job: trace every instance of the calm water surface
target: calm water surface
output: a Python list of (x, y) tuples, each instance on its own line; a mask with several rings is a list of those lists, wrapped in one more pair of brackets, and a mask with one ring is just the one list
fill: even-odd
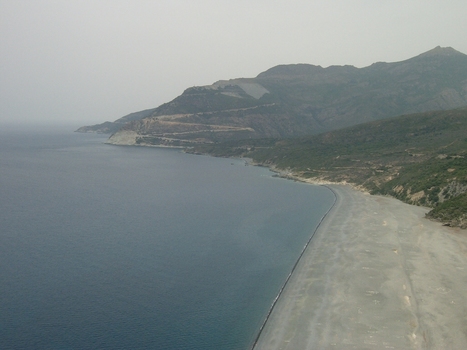
[(105, 146), (105, 136), (58, 131), (24, 132), (3, 129), (0, 133), (0, 349), (248, 349), (274, 298), (317, 223), (332, 204), (333, 196), (327, 189), (273, 178), (267, 169), (245, 166), (243, 161), (188, 155), (172, 149)]

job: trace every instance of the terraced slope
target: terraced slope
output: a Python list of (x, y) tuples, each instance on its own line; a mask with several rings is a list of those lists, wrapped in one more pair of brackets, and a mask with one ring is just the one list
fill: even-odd
[(467, 105), (467, 55), (450, 48), (438, 47), (421, 55), (401, 62), (389, 63), (380, 62), (364, 68), (349, 66), (333, 66), (326, 68), (307, 64), (285, 65), (274, 67), (260, 74), (255, 78), (246, 78), (221, 81), (208, 86), (190, 88), (177, 98), (154, 109), (149, 113), (139, 112), (139, 118), (120, 118), (113, 129), (107, 123), (79, 129), (83, 131), (108, 132), (118, 129), (108, 142), (117, 144), (164, 145), (172, 146), (222, 142), (232, 140), (272, 137), (293, 137), (316, 134), (349, 126), (409, 113), (456, 108)]

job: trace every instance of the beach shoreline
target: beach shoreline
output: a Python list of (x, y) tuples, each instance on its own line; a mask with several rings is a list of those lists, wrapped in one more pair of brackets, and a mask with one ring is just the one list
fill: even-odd
[(334, 201), (331, 206), (328, 210), (323, 216), (318, 223), (318, 224), (312, 233), (310, 237), (304, 246), (297, 260), (279, 291), (270, 308), (263, 322), (253, 343), (251, 348), (254, 349), (258, 341), (261, 336), (262, 332), (268, 321), (275, 307), (287, 285), (290, 279), (293, 275), (304, 254), (305, 254), (308, 247), (317, 231), (328, 215), (332, 210), (337, 202), (338, 198), (336, 194), (332, 189), (325, 185), (321, 185), (326, 187), (333, 193), (334, 197)]
[(317, 230), (276, 303), (255, 345), (254, 349), (402, 349), (454, 349), (467, 348), (467, 310), (464, 293), (467, 288), (467, 233), (463, 230), (446, 227), (423, 217), (428, 209), (409, 205), (390, 197), (374, 196), (346, 185), (326, 184), (338, 196), (335, 204)]

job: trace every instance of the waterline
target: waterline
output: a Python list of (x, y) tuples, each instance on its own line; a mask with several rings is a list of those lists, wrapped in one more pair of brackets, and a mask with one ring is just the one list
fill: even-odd
[(277, 303), (288, 283), (306, 250), (320, 226), (321, 224), (334, 207), (337, 201), (337, 195), (334, 190), (326, 185), (320, 185), (327, 188), (333, 193), (334, 197), (333, 203), (327, 212), (323, 216), (320, 220), (309, 239), (306, 243), (301, 252), (299, 256), (287, 277), (285, 281), (281, 287), (270, 308), (266, 316), (250, 349), (253, 350), (258, 342), (263, 330), (267, 323)]

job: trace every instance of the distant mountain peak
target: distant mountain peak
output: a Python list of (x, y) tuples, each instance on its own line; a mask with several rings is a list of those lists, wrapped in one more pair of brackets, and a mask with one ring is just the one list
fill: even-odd
[(444, 47), (438, 46), (428, 51), (417, 56), (416, 55), (417, 58), (434, 57), (439, 56), (437, 57), (444, 56), (450, 56), (459, 55), (466, 56), (466, 55), (456, 50), (451, 47)]

